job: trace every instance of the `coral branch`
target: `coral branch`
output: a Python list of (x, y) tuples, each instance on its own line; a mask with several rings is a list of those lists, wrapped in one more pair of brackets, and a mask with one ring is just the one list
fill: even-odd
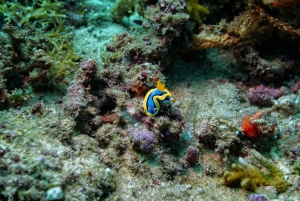
[(222, 183), (227, 186), (232, 186), (238, 183), (245, 189), (251, 190), (257, 192), (261, 191), (257, 186), (263, 185), (268, 186), (272, 186), (276, 187), (277, 191), (280, 193), (286, 191), (287, 183), (281, 170), (277, 168), (277, 167), (262, 156), (261, 154), (254, 150), (251, 150), (251, 153), (257, 161), (267, 169), (271, 174), (266, 174), (259, 170), (255, 167), (246, 163), (242, 158), (239, 159), (240, 165), (234, 164), (232, 166), (232, 172), (225, 171)]

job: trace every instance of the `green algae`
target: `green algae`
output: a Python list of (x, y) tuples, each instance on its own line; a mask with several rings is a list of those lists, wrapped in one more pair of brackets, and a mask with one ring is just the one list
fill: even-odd
[[(35, 49), (41, 49), (38, 51), (43, 51), (45, 55), (49, 56), (45, 62), (51, 65), (47, 73), (49, 80), (45, 80), (44, 85), (59, 85), (60, 83), (65, 84), (63, 81), (66, 77), (74, 72), (78, 64), (79, 58), (73, 51), (72, 30), (66, 23), (67, 16), (67, 12), (64, 8), (64, 2), (56, 0), (54, 1), (48, 0), (44, 1), (40, 0), (35, 0), (32, 2), (27, 0), (21, 3), (21, 1), (15, 0), (11, 2), (5, 0), (1, 0), (0, 10), (0, 14), (4, 16), (4, 20), (6, 23), (3, 27), (10, 27), (8, 35), (10, 36), (10, 40), (12, 44), (20, 44), (18, 51), (25, 55), (33, 55)], [(30, 66), (30, 62), (23, 61), (24, 69), (20, 69), (23, 70)], [(38, 72), (45, 70), (41, 68)], [(79, 9), (81, 13), (83, 9)], [(18, 74), (19, 72), (14, 73)]]
[(50, 23), (55, 25), (60, 23), (67, 17), (65, 9), (62, 9), (65, 3), (57, 0), (53, 1), (49, 0), (35, 0), (31, 3), (27, 0), (23, 4), (16, 0), (12, 2), (5, 0), (1, 0), (0, 10), (0, 14), (3, 14), (5, 17), (5, 21), (9, 23), (13, 22), (18, 17), (18, 25), (21, 27), (25, 23), (30, 29), (34, 30), (36, 26), (34, 23), (37, 23), (42, 26), (48, 26)]
[(188, 13), (191, 17), (191, 20), (197, 23), (201, 22), (202, 15), (204, 14), (208, 14), (211, 12), (206, 8), (204, 7), (199, 4), (198, 5), (198, 0), (186, 0)]
[(294, 168), (295, 173), (298, 175), (300, 175), (300, 158), (296, 160), (293, 166)]

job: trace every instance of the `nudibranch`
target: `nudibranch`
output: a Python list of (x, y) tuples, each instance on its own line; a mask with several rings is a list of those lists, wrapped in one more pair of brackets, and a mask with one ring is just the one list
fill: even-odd
[(170, 91), (165, 88), (165, 84), (160, 82), (161, 81), (157, 81), (156, 86), (156, 88), (149, 90), (146, 95), (144, 99), (143, 105), (144, 111), (147, 116), (153, 116), (157, 114), (159, 112), (160, 108), (160, 103), (168, 103), (174, 99), (172, 98), (171, 97), (172, 93), (171, 95)]

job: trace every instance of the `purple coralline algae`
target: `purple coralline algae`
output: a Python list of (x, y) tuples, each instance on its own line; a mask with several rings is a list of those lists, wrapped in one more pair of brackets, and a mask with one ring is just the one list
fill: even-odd
[(271, 88), (272, 87), (267, 87), (262, 84), (261, 85), (257, 85), (259, 86), (249, 88), (247, 95), (249, 101), (252, 105), (263, 106), (272, 106), (272, 100), (276, 100), (282, 96), (286, 94), (287, 94), (288, 90), (286, 87), (281, 87), (277, 89)]
[(138, 126), (133, 126), (129, 129), (130, 131), (130, 136), (135, 145), (137, 145), (140, 149), (142, 151), (146, 153), (147, 153), (151, 152), (154, 148), (156, 144), (156, 140), (155, 135), (154, 133), (150, 131), (146, 128), (140, 125), (136, 125)]
[(189, 146), (188, 149), (186, 156), (186, 159), (189, 163), (194, 164), (199, 162), (199, 152), (196, 147), (192, 146)]
[(267, 201), (267, 199), (266, 195), (262, 194), (251, 194), (248, 199), (248, 201)]
[(87, 101), (87, 97), (95, 79), (95, 77), (97, 70), (97, 64), (94, 60), (90, 59), (87, 59), (81, 66), (81, 68), (79, 69), (75, 78), (72, 82), (68, 90), (67, 99), (66, 98), (66, 103), (68, 110), (72, 111), (72, 114), (76, 117), (81, 108), (85, 106)]
[(291, 90), (293, 93), (297, 93), (300, 88), (300, 81), (298, 81), (292, 85)]
[(88, 59), (81, 65), (81, 69), (85, 78), (85, 81), (83, 83), (84, 86), (86, 87), (92, 84), (93, 80), (95, 80), (95, 76), (97, 72), (97, 64), (94, 60), (90, 59)]

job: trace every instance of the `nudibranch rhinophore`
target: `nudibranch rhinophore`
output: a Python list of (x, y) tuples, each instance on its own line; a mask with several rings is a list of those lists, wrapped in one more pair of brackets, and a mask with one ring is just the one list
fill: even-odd
[(171, 97), (172, 93), (171, 95), (170, 91), (165, 88), (165, 84), (160, 82), (161, 81), (157, 81), (156, 86), (156, 88), (149, 90), (146, 95), (144, 99), (143, 105), (144, 111), (147, 116), (153, 116), (157, 114), (159, 112), (160, 108), (160, 103), (168, 103), (174, 99), (172, 98)]

